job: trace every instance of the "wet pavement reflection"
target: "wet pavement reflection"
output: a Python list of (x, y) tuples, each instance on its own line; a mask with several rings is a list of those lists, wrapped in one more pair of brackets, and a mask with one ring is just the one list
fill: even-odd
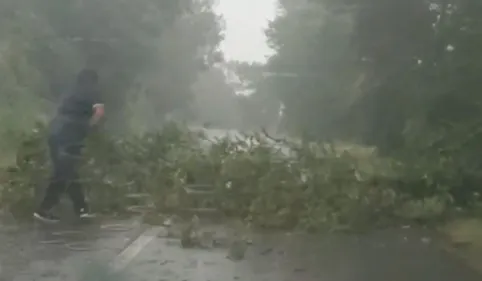
[(138, 256), (127, 269), (128, 274), (134, 275), (133, 280), (157, 281), (198, 280), (206, 281), (237, 280), (261, 280), (271, 281), (278, 280), (309, 281), (314, 280), (349, 281), (399, 281), (434, 280), (447, 281), (464, 280), (469, 281), (482, 280), (481, 276), (461, 262), (440, 249), (433, 234), (423, 230), (401, 229), (391, 229), (358, 235), (328, 234), (322, 235), (290, 234), (273, 233), (256, 235), (252, 245), (249, 249), (244, 260), (237, 262), (226, 259), (226, 249), (198, 250), (181, 249), (176, 241), (165, 239), (157, 239)]
[(94, 262), (102, 262), (111, 260), (116, 255), (144, 230), (134, 220), (125, 220), (121, 221), (111, 220), (101, 224), (57, 225), (53, 226), (33, 223), (22, 225), (8, 231), (0, 231), (2, 241), (0, 249), (0, 264), (2, 268), (0, 275), (1, 280), (30, 280), (76, 280), (82, 267)]
[[(140, 251), (121, 273), (127, 280), (144, 281), (174, 281), (178, 280), (209, 281), (243, 280), (258, 281), (290, 280), (297, 281), (325, 280), (332, 281), (429, 281), (433, 280), (446, 281), (480, 281), (482, 277), (459, 260), (439, 248), (437, 236), (425, 229), (404, 229), (396, 228), (355, 235), (339, 234), (328, 234), (310, 235), (298, 233), (258, 233), (253, 236), (253, 244), (249, 247), (244, 260), (234, 261), (227, 259), (227, 247), (221, 247), (206, 249), (183, 249), (178, 239), (163, 236), (155, 237)], [(63, 229), (40, 229), (30, 225), (7, 231), (0, 231), (2, 242), (0, 258), (2, 280), (25, 281), (79, 280), (80, 273), (94, 263), (108, 263), (149, 227), (143, 226), (133, 221), (109, 221), (99, 225), (94, 225), (77, 229)], [(219, 232), (226, 231), (221, 226)], [(67, 247), (68, 244), (79, 247)]]

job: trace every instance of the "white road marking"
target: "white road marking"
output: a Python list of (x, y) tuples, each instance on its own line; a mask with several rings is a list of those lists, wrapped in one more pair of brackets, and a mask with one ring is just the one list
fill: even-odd
[(155, 227), (147, 230), (143, 233), (127, 247), (118, 255), (113, 260), (110, 265), (114, 271), (119, 271), (123, 269), (146, 247), (160, 232), (165, 230), (165, 227)]

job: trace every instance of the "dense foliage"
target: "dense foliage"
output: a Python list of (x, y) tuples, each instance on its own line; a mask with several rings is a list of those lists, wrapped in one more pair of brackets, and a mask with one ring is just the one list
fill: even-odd
[[(95, 209), (108, 212), (123, 212), (128, 206), (128, 195), (132, 193), (148, 193), (158, 212), (173, 212), (188, 207), (182, 196), (185, 184), (209, 184), (215, 186), (218, 196), (199, 203), (220, 208), (227, 214), (242, 217), (257, 225), (272, 227), (301, 227), (311, 229), (357, 228), (366, 226), (415, 220), (420, 221), (439, 219), (453, 210), (454, 205), (448, 193), (420, 194), (405, 188), (412, 185), (403, 182), (405, 175), (403, 166), (390, 160), (377, 157), (373, 152), (354, 147), (342, 148), (332, 145), (311, 143), (307, 145), (289, 141), (275, 139), (264, 133), (234, 136), (217, 139), (209, 138), (201, 131), (190, 131), (180, 125), (168, 124), (160, 134), (149, 134), (131, 139), (112, 139), (101, 133), (91, 137), (82, 170), (82, 179)], [(5, 171), (0, 198), (1, 205), (16, 214), (32, 211), (35, 200), (35, 190), (39, 191), (45, 186), (49, 166), (45, 144), (45, 128), (40, 126), (35, 132), (26, 136), (19, 150), (17, 167)]]
[(253, 82), (251, 86), (257, 91), (252, 99), (265, 100), (264, 110), (269, 104), (277, 104), (271, 114), (278, 114), (279, 103), (283, 104), (284, 110), (282, 129), (293, 132), (306, 131), (318, 137), (331, 138), (346, 138), (373, 145), (388, 151), (406, 147), (417, 141), (430, 143), (443, 137), (455, 128), (460, 136), (462, 127), (475, 126), (478, 111), (476, 79), (479, 63), (477, 59), (479, 22), (476, 18), (480, 9), (476, 1), (417, 1), (386, 1), (368, 0), (338, 1), (320, 0), (304, 1), (282, 0), (280, 4), (281, 15), (273, 22), (267, 32), (271, 45), (277, 52), (264, 66), (241, 64), (235, 68), (242, 77)]
[[(222, 37), (220, 21), (214, 13), (211, 1), (86, 1), (70, 0), (43, 2), (28, 0), (0, 2), (0, 108), (1, 136), (0, 149), (21, 143), (16, 155), (18, 165), (2, 173), (0, 205), (18, 213), (32, 210), (34, 191), (45, 182), (49, 167), (45, 152), (45, 127), (19, 136), (19, 128), (30, 128), (33, 120), (48, 117), (54, 103), (67, 88), (73, 74), (85, 64), (101, 69), (109, 112), (105, 131), (92, 136), (84, 164), (83, 177), (96, 209), (108, 211), (124, 209), (128, 193), (139, 192), (151, 194), (155, 206), (162, 211), (171, 211), (184, 207), (180, 193), (185, 183), (212, 183), (220, 193), (217, 203), (226, 213), (241, 216), (259, 225), (322, 228), (354, 227), (404, 220), (437, 220), (459, 208), (472, 212), (479, 209), (482, 177), (480, 160), (481, 124), (479, 73), (482, 63), (479, 59), (482, 4), (474, 0), (407, 1), (385, 0), (279, 0), (280, 13), (266, 32), (270, 45), (276, 52), (265, 64), (227, 63), (205, 72), (218, 61), (217, 47)], [(232, 139), (210, 140), (181, 126), (162, 125), (167, 116), (198, 118), (197, 114), (219, 127), (241, 126), (252, 129), (263, 125), (302, 139), (301, 143), (282, 140), (276, 141), (262, 134), (254, 134)], [(235, 96), (223, 77), (225, 70), (236, 71), (241, 80), (235, 89), (254, 92), (249, 96)], [(351, 145), (346, 154), (337, 149), (340, 141), (375, 147), (374, 153), (359, 155), (360, 146)], [(141, 133), (135, 136), (114, 134), (128, 129)], [(236, 111), (241, 118), (225, 118)], [(279, 150), (280, 146), (291, 151), (289, 156)]]
[(84, 66), (98, 69), (101, 75), (104, 98), (109, 105), (108, 130), (115, 132), (126, 132), (133, 128), (140, 130), (154, 128), (170, 113), (181, 111), (192, 101), (191, 84), (196, 81), (198, 73), (213, 64), (222, 36), (221, 20), (213, 11), (213, 1), (207, 0), (164, 1), (154, 0), (126, 1), (88, 1), (74, 0), (41, 2), (29, 0), (0, 2), (0, 91), (2, 148), (9, 147), (8, 138), (2, 137), (14, 131), (30, 127), (39, 116), (50, 117), (52, 109), (58, 102), (61, 96), (69, 91), (75, 74)]
[[(346, 1), (312, 0), (303, 1), (280, 0), (280, 17), (273, 21), (266, 33), (276, 54), (263, 65), (241, 63), (233, 67), (256, 93), (248, 99), (258, 104), (256, 113), (267, 122), (275, 123), (279, 130), (317, 140), (343, 140), (377, 147), (378, 152), (404, 163), (407, 177), (404, 181), (413, 183), (409, 188), (421, 196), (449, 192), (459, 204), (465, 207), (478, 205), (481, 190), (480, 131), (481, 122), (479, 72), (482, 64), (479, 34), (482, 26), (479, 16), (482, 12), (480, 2), (472, 0), (411, 1), (350, 0)], [(283, 109), (282, 117), (278, 117), (279, 109)]]

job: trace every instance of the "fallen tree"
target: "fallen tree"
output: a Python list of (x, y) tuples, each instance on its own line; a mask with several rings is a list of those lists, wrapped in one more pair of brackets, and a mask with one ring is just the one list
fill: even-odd
[[(96, 210), (108, 213), (125, 211), (131, 193), (147, 193), (157, 212), (172, 212), (184, 207), (181, 195), (185, 186), (189, 184), (204, 184), (213, 186), (219, 196), (201, 204), (218, 207), (227, 214), (244, 218), (256, 225), (268, 227), (298, 227), (317, 230), (323, 229), (356, 228), (391, 223), (440, 220), (457, 207), (448, 189), (433, 189), (433, 174), (441, 171), (427, 171), (422, 167), (408, 167), (389, 159), (381, 159), (375, 155), (362, 157), (351, 152), (348, 148), (343, 151), (333, 149), (332, 145), (317, 143), (304, 144), (286, 140), (273, 138), (264, 133), (241, 134), (237, 136), (215, 139), (206, 137), (202, 131), (193, 131), (172, 122), (165, 126), (162, 132), (122, 138), (112, 138), (100, 132), (93, 134), (88, 143), (81, 170), (82, 178), (92, 205)], [(0, 194), (0, 206), (19, 216), (30, 213), (34, 207), (36, 194), (46, 183), (50, 170), (46, 144), (46, 127), (39, 124), (30, 134), (25, 134), (19, 144), (16, 167), (10, 167), (3, 172)]]

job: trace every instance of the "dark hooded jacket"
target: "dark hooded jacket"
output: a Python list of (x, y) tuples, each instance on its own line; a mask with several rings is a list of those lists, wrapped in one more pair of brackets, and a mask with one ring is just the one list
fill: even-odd
[(100, 95), (98, 89), (98, 78), (96, 72), (91, 70), (84, 70), (79, 74), (74, 88), (62, 101), (50, 126), (50, 137), (58, 143), (61, 144), (67, 144), (81, 143), (86, 137), (90, 128), (89, 121), (93, 114), (93, 106), (96, 104), (101, 103)]

